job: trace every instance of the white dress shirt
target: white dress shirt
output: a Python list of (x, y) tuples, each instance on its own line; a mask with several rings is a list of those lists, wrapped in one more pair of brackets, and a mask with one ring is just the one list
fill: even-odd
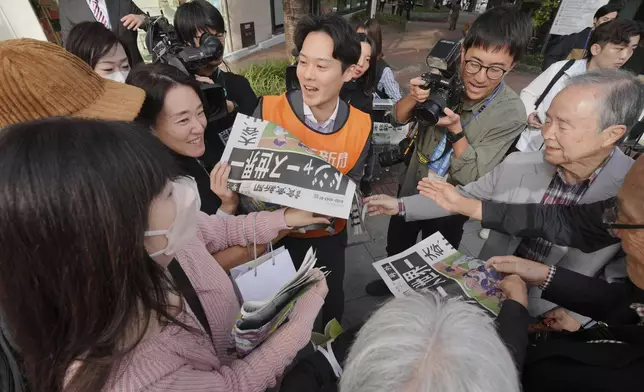
[[(109, 15), (106, 4), (106, 0), (98, 0), (97, 2), (100, 10), (104, 15), (106, 19), (109, 28), (112, 29), (112, 24), (110, 20)], [(92, 0), (87, 0), (88, 6), (90, 7), (90, 11), (92, 9), (91, 6)]]
[(338, 98), (335, 109), (331, 116), (327, 120), (320, 124), (312, 113), (311, 108), (307, 104), (303, 102), (303, 111), (305, 119), (305, 124), (311, 128), (319, 132), (324, 134), (328, 134), (333, 132), (334, 126), (338, 111), (339, 105), (339, 98)]
[[(555, 96), (565, 87), (567, 81), (572, 77), (587, 72), (587, 59), (578, 60), (568, 69), (564, 73), (557, 81), (546, 95), (537, 109), (535, 111), (535, 104), (537, 100), (541, 95), (554, 77), (569, 60), (563, 60), (553, 64), (536, 78), (525, 88), (520, 92), (520, 98), (524, 104), (527, 116), (536, 111), (539, 119), (544, 120), (546, 112)], [(516, 146), (519, 151), (526, 152), (531, 152), (540, 150), (544, 142), (540, 129), (528, 126), (521, 134)]]

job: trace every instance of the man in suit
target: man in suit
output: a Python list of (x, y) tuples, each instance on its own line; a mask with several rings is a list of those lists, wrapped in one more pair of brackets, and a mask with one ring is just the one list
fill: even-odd
[[(511, 203), (533, 203), (571, 205), (589, 203), (615, 196), (633, 161), (615, 146), (635, 123), (644, 104), (642, 83), (626, 71), (602, 69), (571, 78), (568, 85), (556, 96), (547, 112), (547, 120), (542, 131), (545, 141), (545, 150), (531, 153), (513, 153), (492, 171), (474, 182), (458, 187), (461, 193), (471, 198)], [(514, 237), (493, 230), (479, 255), (482, 260), (495, 256), (514, 255), (547, 264), (565, 267), (588, 276), (594, 276), (613, 258), (619, 249), (618, 245), (609, 246), (593, 253), (586, 254), (577, 249), (557, 246), (543, 239)], [(425, 178), (418, 184), (421, 194), (400, 199), (378, 194), (367, 199), (370, 214), (403, 215), (407, 221), (435, 218), (451, 214), (423, 195)], [(529, 310), (533, 315), (539, 315), (552, 308), (553, 304), (540, 300), (540, 290), (532, 288)]]
[(132, 66), (137, 64), (143, 62), (137, 43), (137, 39), (138, 35), (137, 30), (145, 25), (147, 20), (146, 16), (136, 5), (132, 0), (59, 0), (59, 7), (60, 21), (63, 41), (66, 41), (67, 35), (74, 26), (79, 23), (89, 21), (97, 21), (102, 23), (108, 28), (112, 30), (124, 43), (131, 56)]

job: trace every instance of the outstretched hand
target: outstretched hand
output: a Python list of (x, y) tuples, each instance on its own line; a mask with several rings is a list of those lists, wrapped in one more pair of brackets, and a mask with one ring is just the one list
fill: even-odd
[(511, 275), (517, 275), (527, 283), (536, 286), (540, 285), (547, 279), (550, 267), (544, 264), (529, 260), (513, 256), (497, 256), (488, 260), (486, 267), (491, 268), (491, 267), (495, 268), (498, 272)]
[(122, 22), (124, 27), (129, 30), (136, 30), (140, 28), (145, 22), (145, 16), (143, 15), (129, 14), (123, 17), (122, 17), (120, 21)]
[(478, 220), (482, 220), (482, 202), (478, 200), (468, 198), (464, 196), (452, 185), (440, 179), (429, 177), (425, 177), (419, 181), (417, 188), (420, 194), (435, 201), (439, 206), (447, 211), (454, 213), (462, 214)]
[(380, 194), (376, 195), (370, 196), (364, 199), (364, 204), (369, 216), (387, 215), (392, 216), (396, 215), (400, 212), (398, 203), (398, 199), (387, 195)]

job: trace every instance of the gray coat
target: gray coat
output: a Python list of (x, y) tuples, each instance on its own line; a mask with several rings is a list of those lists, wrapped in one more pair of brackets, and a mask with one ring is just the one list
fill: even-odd
[[(510, 155), (491, 172), (474, 182), (458, 188), (461, 193), (468, 197), (483, 200), (490, 200), (507, 203), (540, 203), (544, 194), (556, 172), (556, 167), (546, 162), (541, 151), (529, 153), (515, 153)], [(549, 265), (557, 265), (590, 276), (597, 275), (608, 262), (612, 260), (620, 248), (619, 243), (592, 253), (584, 253), (578, 249), (554, 245), (545, 263)], [(579, 204), (587, 204), (616, 196), (626, 174), (634, 162), (631, 158), (624, 154), (616, 147), (614, 153), (582, 198)], [(433, 201), (420, 195), (403, 198), (407, 221), (424, 220), (449, 215)], [(492, 230), (478, 257), (484, 260), (497, 256), (514, 254), (522, 238), (512, 236)], [(554, 304), (539, 299), (541, 292), (534, 287), (530, 293), (530, 303), (529, 310), (532, 315), (538, 315), (552, 308)]]
[[(121, 39), (131, 55), (133, 65), (137, 64), (143, 61), (138, 48), (137, 42), (138, 32), (126, 29), (120, 21), (121, 18), (129, 14), (134, 14), (139, 15), (144, 14), (136, 5), (132, 0), (106, 0), (108, 15), (113, 32)], [(65, 42), (69, 31), (77, 24), (88, 21), (94, 22), (97, 20), (89, 7), (87, 0), (59, 0), (59, 12), (63, 42)]]

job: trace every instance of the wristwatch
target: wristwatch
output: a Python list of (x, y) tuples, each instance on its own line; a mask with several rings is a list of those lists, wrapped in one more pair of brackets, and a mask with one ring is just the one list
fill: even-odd
[(450, 131), (447, 131), (446, 134), (446, 138), (449, 143), (453, 144), (459, 141), (459, 140), (465, 136), (464, 132), (462, 130), (460, 133), (456, 134)]

